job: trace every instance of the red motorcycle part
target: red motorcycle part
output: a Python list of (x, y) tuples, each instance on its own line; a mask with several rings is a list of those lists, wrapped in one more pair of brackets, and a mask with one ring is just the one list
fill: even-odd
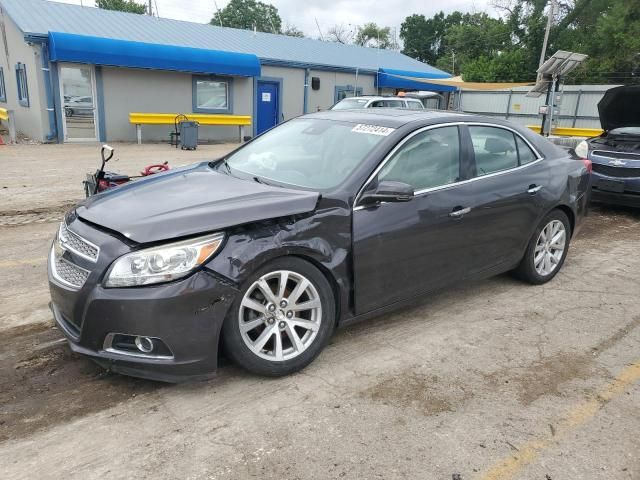
[(151, 165), (147, 166), (141, 173), (142, 176), (147, 176), (166, 171), (168, 171), (170, 168), (167, 162), (166, 162), (162, 164)]

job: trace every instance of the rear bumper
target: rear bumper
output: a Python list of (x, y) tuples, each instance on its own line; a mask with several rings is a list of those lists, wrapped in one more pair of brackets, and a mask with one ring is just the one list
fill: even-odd
[[(235, 297), (236, 290), (205, 271), (200, 271), (185, 279), (167, 284), (147, 287), (106, 289), (99, 284), (85, 287), (79, 291), (70, 290), (60, 285), (49, 275), (51, 307), (56, 323), (67, 338), (70, 347), (74, 352), (91, 358), (106, 369), (128, 375), (167, 382), (175, 382), (205, 378), (214, 374), (217, 367), (219, 338), (221, 327), (230, 305)], [(112, 349), (105, 341), (110, 334), (151, 337), (162, 340), (169, 350), (169, 354), (158, 355)]]
[(632, 207), (640, 208), (640, 193), (617, 193), (600, 190), (593, 188), (591, 198), (592, 202), (611, 204)]

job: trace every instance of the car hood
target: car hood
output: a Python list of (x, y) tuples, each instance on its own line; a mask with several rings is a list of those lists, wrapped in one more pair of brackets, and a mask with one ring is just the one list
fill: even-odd
[(608, 90), (598, 104), (598, 108), (601, 125), (605, 132), (622, 127), (640, 126), (640, 85), (636, 86), (625, 86), (613, 88)]
[(218, 230), (237, 225), (256, 221), (309, 212), (315, 210), (320, 193), (307, 191), (286, 189), (262, 184), (249, 180), (244, 180), (214, 171), (205, 162), (141, 179), (89, 198), (76, 208), (77, 215), (83, 219), (119, 233), (136, 242), (145, 243), (181, 237)]

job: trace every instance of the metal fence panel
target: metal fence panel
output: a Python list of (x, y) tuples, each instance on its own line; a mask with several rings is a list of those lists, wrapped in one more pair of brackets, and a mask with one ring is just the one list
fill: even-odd
[[(534, 98), (525, 97), (529, 89), (528, 87), (509, 90), (483, 91), (462, 91), (461, 96), (461, 111), (497, 117), (510, 120), (517, 124), (526, 125), (538, 124), (540, 122), (539, 107), (545, 104), (545, 96)], [(614, 85), (573, 85), (563, 87), (560, 109), (560, 115), (556, 118), (558, 127), (600, 128), (597, 105), (604, 93)]]

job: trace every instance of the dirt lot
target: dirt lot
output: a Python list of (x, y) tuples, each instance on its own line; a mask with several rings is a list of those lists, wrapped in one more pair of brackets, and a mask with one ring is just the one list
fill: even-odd
[[(282, 379), (252, 377), (232, 366), (223, 367), (214, 381), (184, 385), (165, 385), (108, 374), (88, 361), (70, 353), (48, 314), (45, 255), (63, 207), (81, 197), (80, 177), (96, 165), (96, 146), (0, 146), (0, 241), (0, 478), (135, 478), (422, 479), (508, 479), (640, 479), (640, 254), (640, 211), (596, 207), (579, 237), (573, 241), (565, 268), (550, 285), (529, 287), (506, 275), (427, 297), (421, 305), (337, 332), (327, 350), (304, 372)], [(164, 145), (141, 146), (118, 146), (120, 161), (113, 168), (133, 173), (149, 160), (168, 159), (173, 166), (214, 157), (232, 146), (210, 146), (194, 152), (175, 151)]]

